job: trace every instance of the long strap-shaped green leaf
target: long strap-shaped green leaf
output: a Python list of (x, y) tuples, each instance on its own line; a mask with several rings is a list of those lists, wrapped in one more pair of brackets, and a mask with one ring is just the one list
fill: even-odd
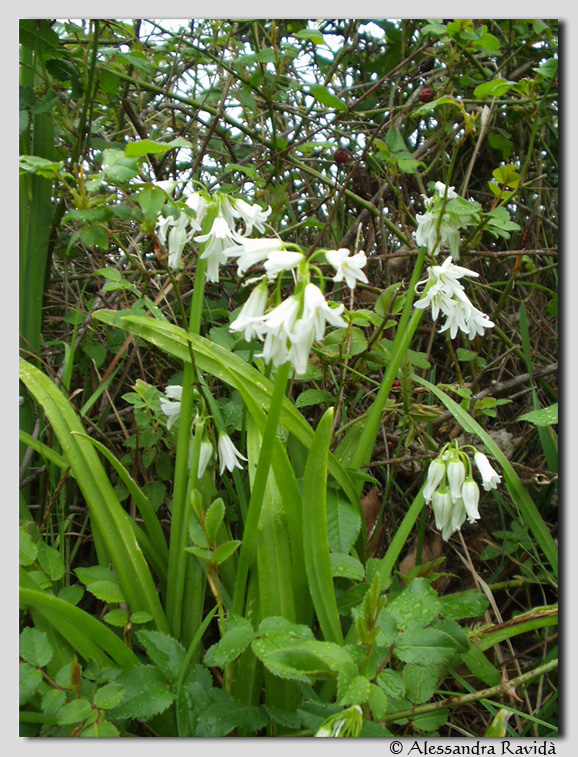
[(525, 523), (532, 533), (547, 559), (556, 577), (558, 573), (558, 552), (557, 547), (538, 510), (508, 459), (488, 434), (463, 408), (437, 387), (424, 379), (414, 375), (414, 380), (426, 387), (437, 396), (452, 414), (465, 431), (475, 434), (484, 444), (488, 453), (496, 459), (503, 470), (505, 483), (513, 503), (517, 506)]
[(20, 378), (30, 392), (42, 406), (69, 463), (88, 506), (93, 527), (104, 544), (131, 610), (144, 610), (151, 614), (159, 631), (167, 632), (168, 628), (150, 571), (137, 542), (129, 516), (123, 509), (91, 443), (83, 438), (84, 429), (74, 409), (52, 381), (31, 364), (20, 360)]
[[(79, 654), (87, 659), (93, 659), (106, 665), (110, 664), (110, 659), (122, 667), (126, 667), (139, 664), (139, 660), (129, 647), (110, 629), (106, 627), (103, 623), (81, 609), (63, 600), (38, 590), (20, 587), (20, 601), (22, 605), (34, 608), (39, 612), (61, 633), (66, 637)], [(71, 632), (76, 632), (79, 636), (74, 638), (70, 637)], [(102, 656), (98, 650), (106, 653), (107, 657)]]
[(324, 638), (328, 641), (343, 645), (343, 638), (335, 596), (331, 567), (326, 515), (327, 469), (334, 410), (330, 407), (323, 416), (317, 428), (309, 453), (305, 470), (303, 486), (303, 542), (306, 568), (311, 596)]
[[(241, 386), (249, 387), (255, 400), (265, 412), (269, 412), (273, 387), (272, 382), (235, 354), (200, 336), (193, 335), (174, 325), (153, 320), (149, 318), (111, 311), (101, 310), (94, 313), (95, 319), (125, 330), (136, 335), (157, 346), (185, 363), (190, 362), (189, 343), (195, 355), (198, 370), (205, 371), (237, 389)], [(281, 412), (280, 423), (307, 447), (311, 445), (314, 435), (313, 430), (295, 406), (285, 398)], [(342, 488), (354, 506), (361, 512), (360, 498), (348, 474), (336, 458), (330, 453), (329, 460), (329, 471)]]

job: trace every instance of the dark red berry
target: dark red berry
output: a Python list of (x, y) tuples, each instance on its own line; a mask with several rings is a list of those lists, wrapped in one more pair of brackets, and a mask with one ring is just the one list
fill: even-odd
[(434, 98), (434, 90), (430, 88), (423, 88), (420, 92), (419, 96), (422, 103), (427, 103), (431, 102)]
[(349, 160), (350, 156), (350, 151), (344, 148), (340, 148), (335, 151), (333, 158), (336, 164), (341, 165), (345, 163)]

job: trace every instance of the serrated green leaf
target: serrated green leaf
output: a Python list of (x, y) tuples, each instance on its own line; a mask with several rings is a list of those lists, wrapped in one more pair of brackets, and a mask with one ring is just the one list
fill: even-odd
[(83, 587), (78, 584), (75, 584), (71, 586), (66, 586), (61, 589), (58, 593), (58, 598), (63, 600), (73, 605), (78, 605), (84, 595), (84, 591)]
[(123, 628), (127, 625), (129, 620), (128, 613), (120, 609), (115, 609), (108, 612), (104, 615), (103, 620), (110, 625)]
[(404, 632), (395, 640), (394, 653), (402, 662), (426, 665), (441, 665), (452, 660), (456, 653), (456, 643), (452, 637), (438, 629), (430, 628)]
[(42, 711), (49, 717), (54, 716), (63, 707), (66, 702), (66, 693), (61, 689), (51, 688), (42, 696), (41, 705)]
[(368, 699), (370, 694), (370, 681), (364, 676), (360, 675), (356, 675), (351, 681), (347, 688), (340, 694), (338, 703), (341, 705), (348, 706), (365, 703)]
[(85, 728), (83, 728), (79, 735), (82, 737), (91, 737), (112, 738), (119, 737), (120, 735), (119, 731), (113, 723), (105, 720), (101, 720), (94, 723)]
[(83, 699), (74, 699), (62, 707), (57, 716), (57, 723), (60, 725), (71, 725), (84, 722), (92, 713), (92, 707), (90, 701)]
[(171, 705), (175, 698), (175, 694), (169, 689), (169, 685), (159, 670), (151, 665), (139, 665), (122, 672), (115, 682), (125, 687), (125, 699), (118, 707), (112, 709), (110, 715), (114, 720), (132, 718), (145, 722), (155, 715), (162, 713)]
[(99, 599), (108, 603), (124, 603), (126, 600), (123, 592), (118, 582), (113, 580), (94, 581), (88, 584), (87, 585), (87, 590)]
[(389, 604), (387, 609), (395, 619), (401, 630), (413, 631), (425, 627), (440, 614), (442, 606), (437, 594), (425, 578), (416, 578)]
[(145, 611), (137, 611), (131, 614), (130, 619), (131, 623), (136, 624), (142, 624), (147, 623), (153, 620), (153, 616), (149, 613)]
[(25, 705), (36, 692), (43, 680), (41, 671), (29, 663), (25, 662), (19, 665), (19, 700), (20, 706)]
[(115, 683), (109, 683), (97, 690), (93, 698), (93, 704), (102, 709), (110, 709), (118, 706), (121, 702), (124, 695), (124, 688), (122, 685)]
[(38, 551), (38, 561), (40, 566), (52, 581), (58, 581), (63, 577), (65, 569), (64, 562), (59, 552), (54, 548), (40, 540), (37, 545)]
[(377, 682), (380, 687), (387, 695), (393, 699), (399, 699), (405, 696), (405, 684), (404, 680), (400, 674), (393, 670), (388, 669), (381, 671), (377, 678)]
[(413, 663), (408, 663), (404, 668), (402, 674), (406, 689), (406, 697), (414, 704), (422, 704), (432, 698), (436, 691), (439, 680), (439, 666), (418, 665)]
[(474, 590), (457, 594), (442, 596), (441, 601), (442, 607), (441, 612), (442, 616), (447, 619), (460, 620), (466, 618), (475, 618), (483, 614), (489, 606), (489, 601), (485, 595)]
[(357, 581), (362, 581), (365, 575), (365, 570), (363, 564), (355, 557), (345, 554), (332, 552), (330, 555), (331, 569), (333, 577), (342, 577), (351, 579)]
[(238, 617), (235, 621), (234, 625), (228, 629), (219, 642), (210, 647), (205, 655), (204, 661), (205, 665), (212, 666), (216, 666), (224, 669), (226, 665), (238, 658), (255, 638), (256, 633), (248, 619)]
[(141, 630), (136, 633), (138, 639), (145, 649), (148, 657), (157, 667), (163, 675), (169, 682), (174, 683), (178, 678), (185, 660), (186, 652), (182, 644), (176, 639), (168, 635), (157, 631)]
[(252, 732), (258, 731), (267, 725), (268, 720), (264, 712), (260, 707), (247, 705), (239, 703), (228, 693), (219, 689), (212, 689), (211, 694), (211, 700), (209, 706), (199, 714), (194, 735), (198, 737), (222, 737), (227, 735), (236, 727), (244, 728)]
[(387, 696), (381, 688), (375, 684), (370, 684), (370, 688), (368, 700), (374, 720), (380, 722), (383, 718), (387, 710), (388, 700)]
[(419, 715), (411, 719), (413, 726), (417, 729), (422, 731), (431, 732), (437, 730), (446, 723), (448, 716), (448, 709), (444, 708), (433, 712)]
[(37, 629), (32, 627), (28, 627), (21, 632), (19, 649), (21, 658), (35, 667), (44, 667), (49, 663), (53, 655), (53, 650), (46, 633)]

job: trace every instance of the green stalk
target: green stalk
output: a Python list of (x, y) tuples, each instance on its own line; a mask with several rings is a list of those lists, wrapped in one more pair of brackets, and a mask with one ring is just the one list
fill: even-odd
[(236, 614), (242, 615), (245, 602), (246, 587), (249, 569), (254, 559), (258, 525), (273, 452), (274, 444), (287, 382), (291, 366), (289, 362), (278, 368), (273, 389), (269, 414), (263, 437), (263, 442), (251, 493), (240, 552), (234, 591), (233, 610)]
[[(401, 318), (396, 330), (396, 334), (392, 347), (391, 358), (378, 393), (368, 414), (351, 464), (351, 468), (360, 468), (370, 460), (381, 424), (383, 411), (399, 368), (405, 356), (410, 343), (423, 315), (423, 310), (415, 310), (412, 315), (411, 311), (415, 296), (415, 287), (419, 280), (426, 254), (426, 249), (421, 247), (413, 273)], [(363, 482), (359, 482), (358, 488), (363, 487)]]
[[(166, 615), (173, 636), (180, 639), (186, 570), (188, 557), (185, 551), (187, 540), (187, 529), (189, 509), (187, 498), (189, 479), (189, 455), (194, 396), (195, 367), (191, 361), (184, 364), (183, 375), (183, 387), (177, 439), (177, 449), (168, 561), (167, 582), (167, 598)], [(205, 285), (206, 261), (199, 258), (197, 263), (190, 316), (189, 331), (197, 335), (200, 330)]]

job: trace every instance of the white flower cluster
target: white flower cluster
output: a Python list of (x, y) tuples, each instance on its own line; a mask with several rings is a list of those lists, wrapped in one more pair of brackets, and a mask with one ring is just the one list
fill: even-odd
[[(423, 490), (423, 495), (426, 502), (431, 502), (434, 515), (436, 528), (442, 532), (442, 538), (447, 541), (453, 533), (459, 530), (467, 518), (471, 524), (479, 518), (478, 506), (480, 494), (478, 484), (473, 480), (471, 463), (467, 454), (455, 444), (448, 443), (429, 467), (426, 484)], [(474, 452), (474, 460), (482, 478), (482, 487), (487, 491), (496, 488), (501, 479), (500, 475), (493, 469), (486, 455), (473, 448)]]
[[(242, 332), (246, 341), (256, 338), (263, 343), (263, 352), (258, 355), (277, 367), (289, 361), (298, 375), (305, 373), (309, 355), (313, 342), (322, 340), (327, 322), (338, 328), (346, 328), (348, 323), (341, 317), (345, 307), (342, 303), (333, 308), (328, 304), (320, 288), (310, 281), (310, 263), (302, 253), (283, 249), (283, 243), (276, 240), (261, 239), (257, 240), (246, 240), (241, 247), (228, 253), (238, 256), (238, 267), (240, 273), (256, 262), (264, 262), (267, 280), (261, 279), (248, 298), (237, 317), (230, 325), (231, 332)], [(351, 256), (347, 249), (325, 251), (326, 259), (336, 271), (333, 280), (337, 282), (345, 280), (350, 288), (354, 288), (357, 281), (367, 282), (367, 278), (361, 268), (366, 264), (366, 257), (363, 251)], [(275, 279), (281, 272), (293, 270), (295, 285), (295, 292), (272, 309), (266, 309), (269, 297), (267, 282)]]
[(485, 329), (495, 326), (488, 316), (474, 306), (467, 296), (459, 279), (465, 276), (476, 278), (479, 274), (452, 263), (452, 258), (448, 257), (441, 266), (429, 266), (428, 271), (428, 279), (424, 282), (420, 282), (415, 288), (426, 286), (423, 296), (414, 304), (417, 309), (424, 309), (431, 307), (433, 320), (437, 319), (440, 311), (446, 316), (446, 321), (439, 333), (449, 330), (451, 339), (455, 338), (459, 329), (471, 339), (478, 335), (483, 335)]
[[(220, 466), (220, 475), (226, 469), (232, 472), (236, 468), (242, 468), (241, 461), (247, 460), (236, 447), (230, 438), (224, 431), (218, 434), (217, 448), (218, 458)], [(168, 417), (166, 429), (170, 429), (180, 416), (182, 395), (182, 386), (178, 385), (166, 386), (165, 397), (160, 397), (161, 412)], [(201, 441), (197, 477), (201, 479), (211, 461), (216, 458), (213, 444), (205, 433)], [(198, 415), (194, 423), (199, 421)]]
[(459, 260), (460, 236), (460, 229), (479, 221), (480, 206), (477, 202), (464, 200), (454, 191), (454, 187), (447, 187), (441, 182), (436, 182), (434, 196), (430, 198), (423, 195), (426, 213), (416, 215), (418, 227), (415, 233), (416, 244), (427, 248), (430, 253), (437, 254), (442, 247), (449, 249), (454, 260)]
[[(217, 194), (215, 200), (208, 199), (204, 193), (197, 192), (188, 196), (185, 201), (187, 208), (194, 214), (191, 215), (183, 209), (177, 217), (171, 215), (158, 217), (156, 227), (157, 236), (162, 245), (168, 250), (168, 266), (174, 269), (178, 269), (185, 246), (193, 239), (205, 247), (199, 258), (207, 260), (207, 279), (212, 282), (219, 282), (219, 266), (227, 262), (232, 250), (242, 247), (243, 243), (256, 240), (245, 239), (255, 228), (262, 233), (265, 229), (264, 224), (271, 212), (271, 207), (264, 210), (259, 205), (251, 205), (243, 200)], [(208, 211), (213, 205), (217, 208), (210, 230), (206, 233), (193, 236), (196, 232), (200, 232)], [(241, 233), (237, 228), (238, 219), (243, 222), (244, 229)]]

